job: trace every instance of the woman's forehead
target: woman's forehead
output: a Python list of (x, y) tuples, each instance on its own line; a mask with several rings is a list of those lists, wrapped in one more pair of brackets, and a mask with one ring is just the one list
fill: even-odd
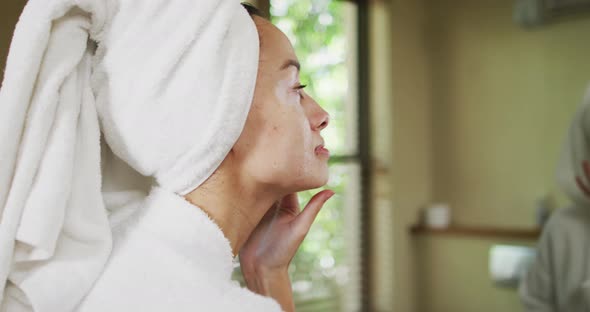
[(297, 59), (293, 48), (289, 40), (284, 33), (271, 23), (265, 20), (256, 22), (260, 38), (260, 59), (266, 63), (273, 66), (277, 66), (277, 70), (288, 60), (293, 59)]

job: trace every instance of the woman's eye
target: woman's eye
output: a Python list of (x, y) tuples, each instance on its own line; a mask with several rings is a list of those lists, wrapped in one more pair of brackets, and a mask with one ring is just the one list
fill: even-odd
[(301, 84), (295, 87), (296, 92), (299, 94), (299, 95), (302, 100), (303, 98), (303, 94), (302, 90), (308, 85), (301, 85)]

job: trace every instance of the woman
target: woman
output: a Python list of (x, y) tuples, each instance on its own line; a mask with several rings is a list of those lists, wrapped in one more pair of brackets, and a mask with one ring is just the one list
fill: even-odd
[[(57, 103), (82, 103), (76, 130), (92, 128), (93, 118), (81, 119), (96, 114), (103, 139), (102, 193), (87, 198), (88, 188), (96, 189), (96, 177), (87, 180), (76, 165), (81, 154), (86, 161), (84, 170), (101, 170), (89, 150), (99, 150), (86, 139), (76, 145), (71, 187), (55, 196), (65, 208), (61, 219), (46, 226), (56, 233), (50, 249), (27, 238), (28, 229), (43, 236), (35, 225), (42, 214), (33, 213), (41, 195), (34, 197), (57, 162), (40, 155), (37, 173), (31, 170), (31, 183), (23, 183), (28, 159), (23, 151), (5, 159), (15, 168), (0, 173), (9, 190), (0, 194), (0, 203), (4, 204), (3, 225), (6, 234), (2, 248), (11, 252), (1, 310), (76, 311), (196, 311), (294, 311), (287, 267), (323, 204), (335, 193), (324, 190), (313, 197), (301, 213), (295, 192), (325, 185), (328, 176), (327, 163), (329, 156), (320, 133), (328, 124), (328, 114), (304, 91), (299, 79), (299, 63), (290, 42), (281, 31), (247, 7), (248, 12), (233, 0), (183, 1), (84, 1), (54, 3), (50, 11), (51, 31), (37, 78), (36, 86), (51, 80), (53, 56), (61, 62), (78, 42), (82, 52), (72, 64), (74, 74), (64, 75)], [(0, 109), (23, 98), (10, 94), (20, 80), (10, 77), (20, 56), (12, 56), (26, 44), (26, 23), (37, 19), (47, 1), (30, 2), (19, 22), (11, 50)], [(119, 177), (121, 171), (104, 164), (104, 154), (112, 150), (112, 158), (133, 169), (136, 180), (145, 177), (156, 180), (146, 198), (112, 196), (143, 188)], [(27, 134), (32, 131), (35, 109), (30, 109), (22, 114), (23, 140), (15, 139), (15, 146), (26, 151)], [(238, 254), (249, 291), (231, 282), (232, 258)], [(44, 155), (51, 154), (63, 111), (59, 105)], [(108, 234), (103, 229), (101, 207), (111, 211)], [(98, 49), (89, 51), (83, 41), (86, 35), (97, 42)], [(31, 88), (33, 108), (39, 87)], [(79, 96), (73, 101), (62, 94)], [(147, 41), (155, 48), (146, 52)], [(93, 199), (101, 201), (96, 208)]]
[(557, 183), (572, 202), (568, 207), (560, 209), (553, 214), (544, 228), (543, 233), (538, 244), (536, 260), (528, 271), (520, 285), (519, 292), (525, 311), (556, 311), (581, 312), (590, 310), (590, 186), (590, 150), (588, 126), (590, 122), (590, 89), (588, 89), (585, 99), (572, 119), (567, 136), (562, 149), (557, 171)]

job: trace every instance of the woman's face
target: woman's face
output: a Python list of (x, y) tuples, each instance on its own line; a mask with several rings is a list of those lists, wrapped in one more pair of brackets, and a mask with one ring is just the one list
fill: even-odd
[(244, 129), (233, 150), (235, 155), (241, 161), (247, 174), (258, 182), (279, 188), (286, 192), (294, 192), (319, 187), (325, 184), (328, 178), (328, 163), (329, 153), (324, 147), (324, 141), (320, 133), (328, 124), (329, 116), (303, 89), (299, 77), (299, 63), (292, 46), (287, 37), (277, 28), (269, 22), (259, 17), (254, 17), (261, 41), (259, 66), (253, 102)]

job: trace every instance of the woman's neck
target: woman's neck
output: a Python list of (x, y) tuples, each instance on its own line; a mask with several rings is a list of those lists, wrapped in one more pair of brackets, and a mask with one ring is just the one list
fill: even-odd
[(186, 200), (205, 211), (217, 224), (231, 244), (232, 252), (235, 257), (241, 248), (264, 215), (282, 196), (280, 192), (274, 191), (269, 187), (261, 186), (239, 175), (239, 170), (235, 170), (224, 161), (214, 174), (198, 188), (185, 196)]

